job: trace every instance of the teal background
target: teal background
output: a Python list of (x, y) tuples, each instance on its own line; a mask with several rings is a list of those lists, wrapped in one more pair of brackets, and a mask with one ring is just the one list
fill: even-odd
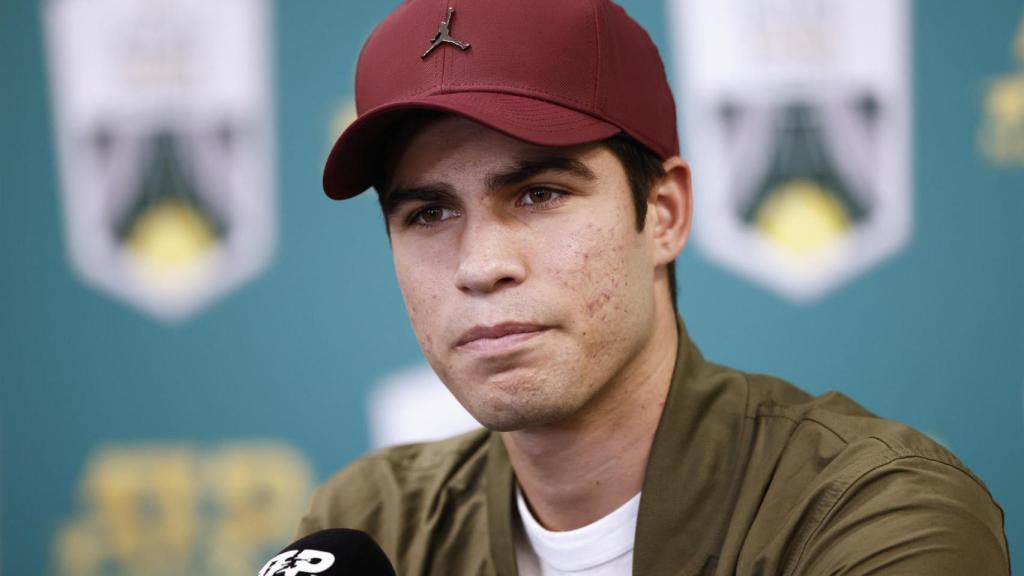
[[(356, 52), (368, 32), (396, 2), (305, 1), (276, 3), (279, 246), (276, 258), (263, 275), (181, 326), (163, 325), (81, 283), (66, 259), (39, 6), (31, 0), (0, 0), (0, 531), (0, 572), (13, 575), (41, 574), (49, 566), (53, 531), (76, 510), (75, 490), (91, 452), (103, 443), (166, 439), (204, 444), (244, 438), (280, 438), (304, 452), (313, 462), (318, 481), (368, 448), (364, 407), (368, 387), (383, 375), (421, 360), (394, 278), (387, 242), (372, 194), (341, 205), (328, 201), (320, 190), (321, 167), (329, 145), (329, 124), (336, 107), (349, 99)], [(988, 485), (1005, 512), (1013, 559), (1024, 557), (1024, 302), (1024, 228), (1024, 170), (990, 167), (975, 145), (985, 88), (990, 78), (1018, 70), (1009, 46), (1024, 13), (1021, 1), (927, 0), (914, 6), (914, 233), (907, 249), (812, 306), (794, 305), (717, 267), (691, 244), (679, 262), (680, 305), (692, 335), (709, 358), (747, 370), (777, 374), (816, 394), (838, 388), (882, 416), (898, 419), (942, 438)], [(622, 4), (648, 29), (668, 59), (668, 31), (662, 0), (622, 0)]]

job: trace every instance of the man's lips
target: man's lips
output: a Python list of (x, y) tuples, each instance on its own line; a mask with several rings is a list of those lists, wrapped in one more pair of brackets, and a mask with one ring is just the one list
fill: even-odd
[(547, 326), (530, 323), (507, 322), (489, 326), (476, 326), (466, 331), (457, 342), (456, 347), (464, 347), (479, 348), (503, 342), (510, 344), (523, 340), (547, 330)]

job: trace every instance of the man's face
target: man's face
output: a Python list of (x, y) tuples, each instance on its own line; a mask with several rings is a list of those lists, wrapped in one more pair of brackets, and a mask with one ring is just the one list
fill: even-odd
[(396, 160), (384, 202), (397, 277), (418, 341), (428, 361), (458, 400), (484, 425), (494, 430), (513, 430), (552, 424), (583, 413), (602, 395), (614, 395), (615, 382), (622, 381), (649, 341), (654, 327), (655, 294), (651, 212), (643, 232), (636, 231), (636, 214), (624, 170), (614, 154), (598, 144), (566, 149), (542, 147), (516, 140), (465, 119), (447, 116), (420, 126)]

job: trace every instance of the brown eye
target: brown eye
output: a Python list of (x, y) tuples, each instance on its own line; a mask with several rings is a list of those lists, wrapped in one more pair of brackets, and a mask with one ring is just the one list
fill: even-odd
[(529, 189), (522, 195), (521, 205), (536, 205), (545, 204), (557, 199), (565, 194), (552, 188), (540, 187)]
[(438, 206), (430, 206), (415, 212), (412, 216), (409, 221), (412, 225), (428, 226), (442, 222), (455, 216), (456, 212), (451, 209)]
[(434, 207), (436, 208), (429, 208), (420, 212), (419, 217), (421, 221), (426, 222), (433, 222), (440, 221), (442, 216), (442, 209)]

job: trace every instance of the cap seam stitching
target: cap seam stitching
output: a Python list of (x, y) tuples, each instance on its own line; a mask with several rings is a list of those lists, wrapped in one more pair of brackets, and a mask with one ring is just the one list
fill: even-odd
[(595, 35), (594, 35), (596, 47), (594, 52), (596, 53), (594, 75), (594, 84), (592, 100), (592, 107), (595, 112), (603, 111), (603, 107), (598, 98), (601, 82), (601, 70), (602, 50), (600, 30), (600, 25), (597, 8), (594, 1), (592, 0), (591, 4)]
[[(442, 45), (437, 47), (440, 49), (442, 58), (441, 61), (441, 76), (439, 86), (442, 91), (447, 84), (448, 60), (447, 56), (449, 51), (444, 48), (446, 47)], [(448, 0), (441, 0), (442, 16), (442, 21), (447, 18), (446, 10), (449, 7)], [(455, 1), (453, 0), (451, 5), (454, 13)]]

